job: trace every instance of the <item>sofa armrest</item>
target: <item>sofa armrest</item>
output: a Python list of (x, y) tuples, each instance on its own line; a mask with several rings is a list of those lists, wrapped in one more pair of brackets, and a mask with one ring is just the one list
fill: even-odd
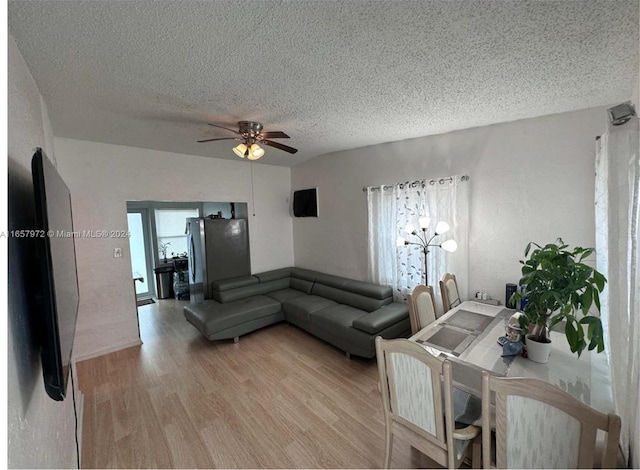
[(408, 320), (408, 308), (407, 304), (397, 302), (393, 302), (373, 311), (366, 315), (355, 320), (352, 325), (355, 328), (371, 334), (376, 334), (388, 327), (401, 321), (406, 318)]

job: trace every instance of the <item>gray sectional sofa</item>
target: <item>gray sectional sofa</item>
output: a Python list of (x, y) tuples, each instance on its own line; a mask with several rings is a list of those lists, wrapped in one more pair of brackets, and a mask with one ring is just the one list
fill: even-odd
[(268, 325), (285, 320), (328, 342), (350, 354), (368, 358), (375, 357), (375, 336), (381, 336), (385, 338), (408, 337), (411, 332), (407, 305), (393, 301), (391, 288), (299, 268), (284, 268), (255, 275), (218, 281), (212, 284), (213, 299), (183, 307), (185, 318), (210, 340), (233, 339)]

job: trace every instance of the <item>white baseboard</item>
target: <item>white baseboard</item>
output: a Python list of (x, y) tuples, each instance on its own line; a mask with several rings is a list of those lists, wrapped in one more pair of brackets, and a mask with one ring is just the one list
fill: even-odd
[(114, 352), (131, 347), (138, 346), (143, 344), (140, 338), (132, 341), (109, 346), (89, 353), (74, 357), (74, 362), (79, 362), (97, 357)]
[(80, 468), (82, 468), (81, 460), (82, 456), (82, 447), (84, 408), (84, 395), (80, 389), (79, 385), (76, 360), (71, 365), (72, 369), (71, 372), (72, 376), (73, 398), (75, 421), (75, 430), (77, 442), (77, 457), (80, 464)]
[(78, 418), (78, 427), (77, 431), (78, 435), (78, 450), (79, 454), (78, 459), (80, 463), (80, 468), (82, 468), (82, 447), (83, 427), (84, 405), (84, 394), (80, 390), (76, 390), (76, 404), (77, 406), (76, 411)]

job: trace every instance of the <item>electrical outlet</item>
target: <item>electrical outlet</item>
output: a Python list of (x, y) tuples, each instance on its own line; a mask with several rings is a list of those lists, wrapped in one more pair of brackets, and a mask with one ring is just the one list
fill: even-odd
[(122, 253), (122, 248), (114, 248), (114, 255), (113, 253), (114, 258), (121, 258), (123, 256)]

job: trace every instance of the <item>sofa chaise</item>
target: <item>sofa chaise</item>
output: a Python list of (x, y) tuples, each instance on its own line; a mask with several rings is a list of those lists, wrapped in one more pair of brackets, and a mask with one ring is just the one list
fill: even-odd
[(233, 339), (237, 342), (240, 336), (277, 322), (286, 321), (341, 349), (347, 353), (367, 358), (375, 357), (375, 336), (381, 336), (385, 338), (408, 337), (410, 333), (410, 325), (407, 304), (392, 301), (392, 288), (299, 268), (284, 268), (254, 275), (217, 281), (211, 284), (213, 298), (200, 303), (186, 305), (183, 310), (186, 320), (194, 326), (209, 340)]

